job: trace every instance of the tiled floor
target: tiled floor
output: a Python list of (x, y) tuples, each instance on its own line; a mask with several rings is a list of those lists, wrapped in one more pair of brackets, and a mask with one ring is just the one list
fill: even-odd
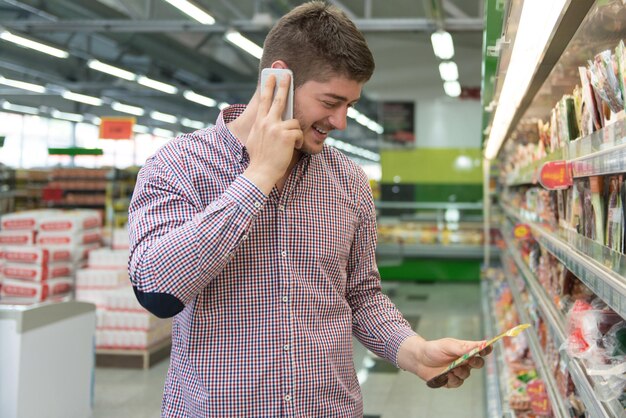
[[(452, 390), (442, 389), (436, 390), (430, 389), (416, 376), (402, 371), (398, 372), (386, 363), (376, 359), (355, 340), (355, 366), (362, 386), (365, 416), (373, 418), (450, 417), (481, 417), (485, 416), (484, 399), (484, 383), (482, 371), (474, 371), (472, 377), (461, 388)], [(382, 286), (413, 326), (417, 325), (417, 332), (428, 339), (451, 337), (463, 339), (481, 339), (480, 308), (480, 289), (478, 284), (454, 284), (396, 283), (384, 282)], [(164, 361), (148, 370), (96, 369), (93, 418), (116, 418), (120, 417), (147, 418), (159, 417), (162, 390), (168, 363)]]

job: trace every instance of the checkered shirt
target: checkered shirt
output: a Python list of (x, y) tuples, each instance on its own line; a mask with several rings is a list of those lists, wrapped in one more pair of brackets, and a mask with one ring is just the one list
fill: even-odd
[(242, 175), (249, 162), (248, 153), (225, 125), (239, 116), (246, 107), (238, 105), (224, 109), (213, 127), (183, 135), (169, 142), (148, 160), (140, 172), (131, 204), (129, 223), (131, 246), (129, 269), (133, 286), (141, 292), (172, 295), (185, 306), (173, 319), (171, 362), (165, 383), (162, 414), (167, 417), (349, 417), (362, 415), (362, 398), (353, 363), (352, 334), (372, 352), (395, 363), (399, 344), (415, 333), (387, 297), (382, 294), (375, 259), (376, 232), (375, 211), (366, 175), (358, 166), (334, 148), (326, 147), (317, 155), (302, 157), (288, 178), (281, 194), (275, 188), (268, 197)]

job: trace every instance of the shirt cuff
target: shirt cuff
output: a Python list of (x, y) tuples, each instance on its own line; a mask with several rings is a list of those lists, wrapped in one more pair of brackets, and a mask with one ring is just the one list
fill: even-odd
[(399, 368), (398, 361), (398, 354), (399, 348), (404, 341), (408, 338), (414, 336), (418, 334), (409, 328), (402, 328), (397, 330), (395, 334), (391, 336), (390, 340), (387, 342), (385, 350), (386, 358), (390, 361), (392, 361), (395, 366)]
[(257, 186), (241, 174), (229, 187), (224, 194), (234, 201), (248, 214), (253, 215), (259, 212), (268, 198)]

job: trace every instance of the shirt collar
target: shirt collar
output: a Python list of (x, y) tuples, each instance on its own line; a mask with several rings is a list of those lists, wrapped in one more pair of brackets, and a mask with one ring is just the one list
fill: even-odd
[(244, 146), (228, 128), (227, 124), (233, 121), (242, 114), (246, 107), (246, 105), (237, 104), (224, 108), (220, 113), (216, 121), (216, 130), (220, 138), (224, 140), (225, 144), (228, 148), (240, 162), (244, 160)]

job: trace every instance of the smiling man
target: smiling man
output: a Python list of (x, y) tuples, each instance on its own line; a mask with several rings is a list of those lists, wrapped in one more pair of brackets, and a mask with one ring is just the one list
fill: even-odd
[[(162, 317), (174, 316), (170, 367), (165, 385), (162, 414), (167, 417), (305, 416), (318, 417), (351, 417), (363, 414), (362, 397), (353, 364), (352, 335), (374, 353), (426, 380), (438, 375), (451, 361), (482, 343), (447, 339), (428, 341), (417, 335), (382, 291), (375, 261), (376, 230), (375, 211), (366, 175), (359, 167), (340, 152), (323, 144), (332, 130), (345, 128), (348, 109), (360, 98), (362, 87), (374, 71), (374, 61), (363, 36), (339, 9), (316, 1), (295, 8), (277, 22), (266, 38), (260, 67), (290, 68), (294, 75), (294, 120), (281, 120), (290, 81), (283, 77), (274, 98), (275, 78), (270, 75), (262, 95), (260, 85), (247, 105), (234, 105), (222, 111), (213, 127), (176, 138), (150, 158), (141, 171), (131, 202), (129, 224), (131, 241), (130, 276), (137, 298), (145, 308)], [(447, 387), (460, 387), (472, 367), (482, 367), (482, 360), (477, 358), (449, 373)]]

